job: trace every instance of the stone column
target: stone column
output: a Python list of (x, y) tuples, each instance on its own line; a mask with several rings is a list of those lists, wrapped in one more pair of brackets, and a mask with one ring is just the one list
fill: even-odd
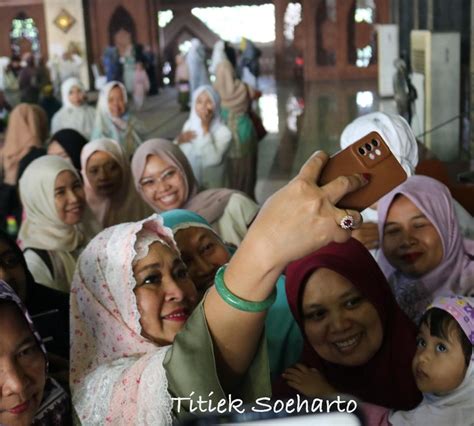
[[(54, 61), (55, 57), (60, 57), (68, 48), (70, 42), (76, 43), (82, 51), (81, 79), (85, 87), (89, 87), (89, 79), (87, 53), (86, 34), (84, 20), (84, 13), (82, 0), (44, 0), (44, 9), (47, 40), (49, 55), (49, 59)], [(75, 23), (66, 33), (56, 26), (54, 21), (63, 8), (66, 11), (75, 19)]]
[(303, 13), (301, 26), (303, 24), (304, 41), (305, 39), (303, 56), (304, 58), (304, 80), (307, 81), (316, 80), (315, 76), (316, 72), (315, 70), (316, 66), (316, 37), (315, 18), (316, 8), (319, 1), (307, 0), (302, 0), (302, 9)]
[(418, 30), (416, 29), (420, 29), (419, 20), (419, 0), (413, 0), (413, 29)]
[(284, 20), (285, 12), (289, 2), (289, 0), (274, 0), (275, 10), (275, 41), (274, 45), (275, 59), (275, 75), (277, 79), (284, 79), (288, 78), (288, 74), (285, 61), (285, 53), (286, 45), (285, 47), (284, 26)]
[(431, 31), (434, 31), (434, 17), (433, 15), (434, 11), (434, 7), (433, 0), (427, 0), (426, 7), (427, 5), (427, 29)]

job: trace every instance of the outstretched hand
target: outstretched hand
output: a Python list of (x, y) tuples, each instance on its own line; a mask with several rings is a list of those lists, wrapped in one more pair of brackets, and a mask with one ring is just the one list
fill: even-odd
[(344, 242), (351, 237), (351, 230), (342, 229), (340, 225), (342, 219), (348, 215), (352, 215), (354, 222), (353, 229), (357, 229), (362, 224), (362, 218), (358, 211), (339, 209), (334, 205), (347, 194), (362, 187), (368, 182), (362, 175), (342, 176), (321, 187), (316, 183), (329, 157), (324, 152), (318, 151), (304, 165), (297, 176), (284, 187), (269, 198), (262, 208), (248, 232), (246, 240), (255, 242), (265, 254), (265, 259), (269, 265), (282, 269), (289, 263), (333, 242)]
[[(290, 262), (300, 258), (334, 241), (343, 242), (350, 238), (352, 231), (340, 228), (341, 220), (348, 215), (353, 216), (353, 225), (355, 229), (361, 224), (362, 218), (358, 212), (342, 210), (334, 205), (348, 193), (361, 187), (368, 182), (360, 175), (338, 178), (321, 187), (316, 183), (329, 157), (324, 152), (318, 152), (309, 159), (295, 178), (266, 201), (244, 239), (225, 270), (223, 279), (228, 291), (245, 302), (260, 302), (266, 300), (273, 291), (279, 275)], [(224, 388), (231, 389), (239, 383), (254, 357), (264, 324), (264, 312), (246, 312), (228, 304), (213, 285), (208, 292), (203, 305), (208, 326), (215, 345), (216, 360), (220, 377), (224, 378)]]

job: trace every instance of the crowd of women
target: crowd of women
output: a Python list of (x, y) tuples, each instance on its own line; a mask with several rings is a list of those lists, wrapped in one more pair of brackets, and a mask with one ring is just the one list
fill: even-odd
[(422, 153), (408, 124), (402, 117), (377, 112), (355, 119), (340, 136), (343, 148), (372, 130), (381, 134), (408, 175), (407, 180), (362, 213), (337, 208), (339, 199), (371, 182), (369, 175), (342, 176), (323, 186), (316, 184), (329, 156), (317, 151), (290, 182), (259, 207), (253, 199), (256, 161), (256, 136), (247, 112), (255, 90), (236, 78), (223, 43), (217, 43), (212, 62), (216, 82), (195, 87), (189, 119), (175, 140), (147, 139), (139, 121), (128, 110), (127, 93), (121, 82), (111, 81), (101, 92), (96, 111), (84, 103), (84, 89), (77, 79), (63, 83), (63, 107), (55, 116), (48, 145), (44, 114), (33, 105), (21, 104), (12, 111), (3, 148), (3, 202), (21, 224), (16, 240), (3, 231), (0, 236), (0, 425), (118, 424), (161, 425), (185, 418), (193, 403), (203, 399), (216, 405), (230, 394), (250, 405), (259, 398), (331, 398), (340, 394), (357, 401), (368, 425), (445, 424), (468, 425), (474, 417), (474, 250), (472, 217), (440, 181), (414, 173)]

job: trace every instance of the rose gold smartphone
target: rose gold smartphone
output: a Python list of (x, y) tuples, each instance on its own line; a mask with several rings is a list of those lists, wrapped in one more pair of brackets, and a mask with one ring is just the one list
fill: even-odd
[(361, 211), (375, 203), (384, 195), (407, 179), (406, 173), (381, 136), (375, 132), (371, 132), (345, 149), (334, 154), (329, 160), (322, 172), (318, 184), (323, 185), (340, 176), (366, 173), (370, 174), (370, 182), (362, 188), (345, 196), (336, 205), (341, 208), (350, 209)]

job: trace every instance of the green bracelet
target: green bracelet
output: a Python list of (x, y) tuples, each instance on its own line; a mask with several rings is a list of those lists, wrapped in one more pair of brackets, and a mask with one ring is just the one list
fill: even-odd
[(225, 284), (224, 279), (224, 274), (227, 264), (220, 267), (215, 276), (215, 288), (223, 300), (232, 307), (238, 310), (248, 312), (261, 312), (266, 310), (272, 306), (276, 299), (277, 293), (276, 287), (266, 300), (257, 302), (241, 299), (230, 291)]

